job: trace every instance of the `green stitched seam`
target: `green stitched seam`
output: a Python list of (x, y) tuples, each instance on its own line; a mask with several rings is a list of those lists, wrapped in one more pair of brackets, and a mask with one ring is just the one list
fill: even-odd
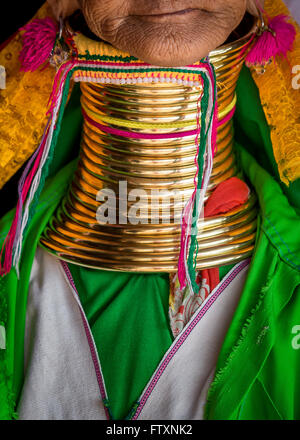
[(269, 399), (273, 407), (277, 413), (281, 420), (284, 420), (284, 417), (281, 415), (274, 402), (270, 395), (261, 379), (258, 378), (258, 380), (260, 383), (262, 387)]
[(114, 419), (110, 404), (108, 399), (102, 399), (103, 403), (103, 404), (107, 410), (109, 414), (109, 419), (111, 420), (115, 420), (115, 417)]
[[(279, 239), (280, 242), (286, 247), (288, 254), (290, 254), (296, 261), (298, 264), (298, 260), (296, 256), (289, 248), (289, 247), (282, 238), (275, 226), (267, 216), (263, 216), (266, 220), (271, 226), (274, 232)], [(277, 247), (283, 255), (283, 259), (284, 257), (288, 263), (298, 270), (300, 270), (300, 265), (295, 264), (295, 263), (286, 256), (286, 252), (284, 252), (279, 244), (277, 243)], [(263, 228), (264, 232), (272, 239), (274, 236), (270, 231), (265, 228)], [(275, 238), (276, 242), (279, 241)]]
[(140, 402), (136, 402), (133, 406), (129, 413), (125, 419), (126, 420), (132, 420), (132, 419), (136, 413), (140, 405)]
[(81, 54), (78, 55), (78, 58), (81, 59), (94, 60), (105, 61), (118, 62), (116, 61), (123, 62), (138, 61), (138, 58), (131, 56), (126, 57), (120, 56), (95, 55), (91, 55), (87, 49), (85, 55)]

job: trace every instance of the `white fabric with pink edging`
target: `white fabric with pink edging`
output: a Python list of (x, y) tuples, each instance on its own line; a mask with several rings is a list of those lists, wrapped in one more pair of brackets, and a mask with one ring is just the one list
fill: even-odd
[(95, 373), (94, 366), (78, 306), (72, 295), (58, 260), (38, 248), (35, 258), (30, 281), (27, 311), (25, 345), (25, 381), (18, 409), (19, 420), (97, 420), (106, 418)]
[[(18, 409), (20, 420), (105, 420), (108, 414), (102, 401), (107, 398), (100, 364), (92, 336), (66, 265), (62, 265), (56, 258), (38, 248), (33, 268), (29, 290), (25, 348), (25, 381)], [(237, 265), (222, 281), (197, 311), (181, 334), (176, 338), (147, 385), (139, 400), (140, 404), (133, 418), (140, 420), (185, 420), (202, 419), (208, 389), (213, 378), (219, 352), (240, 297), (248, 271), (249, 261)]]

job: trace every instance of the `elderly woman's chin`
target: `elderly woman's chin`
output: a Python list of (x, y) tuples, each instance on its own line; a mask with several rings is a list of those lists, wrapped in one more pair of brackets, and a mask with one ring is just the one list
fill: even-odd
[[(90, 30), (96, 36), (110, 43), (117, 48), (151, 64), (165, 66), (179, 66), (191, 64), (205, 57), (213, 50), (224, 43), (230, 34), (240, 23), (247, 9), (253, 15), (256, 10), (256, 0), (100, 0), (47, 0), (52, 6), (57, 18), (67, 16), (80, 9)], [(263, 0), (259, 0), (262, 5)]]
[(225, 22), (216, 17), (200, 11), (188, 13), (189, 17), (175, 17), (179, 20), (174, 21), (174, 17), (169, 17), (169, 21), (164, 21), (162, 16), (145, 16), (131, 17), (125, 20), (119, 27), (113, 38), (102, 29), (102, 37), (120, 49), (129, 53), (148, 63), (163, 66), (179, 66), (191, 64), (206, 56), (213, 50), (225, 41), (240, 20), (236, 20), (234, 23), (230, 20)]
[[(179, 66), (191, 64), (206, 56), (213, 50), (225, 42), (230, 33), (239, 25), (246, 11), (246, 2), (242, 0), (218, 0), (214, 2), (193, 1), (173, 2), (137, 2), (129, 1), (125, 2), (129, 7), (122, 9), (120, 0), (108, 1), (106, 11), (96, 7), (105, 1), (81, 1), (81, 8), (88, 26), (94, 34), (118, 48), (150, 64), (165, 66)], [(112, 6), (117, 4), (121, 5), (118, 10)]]

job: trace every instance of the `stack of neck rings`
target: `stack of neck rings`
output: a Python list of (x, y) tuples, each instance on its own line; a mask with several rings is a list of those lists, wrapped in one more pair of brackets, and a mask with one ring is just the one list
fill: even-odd
[[(41, 246), (65, 261), (98, 269), (133, 272), (178, 272), (182, 288), (187, 284), (186, 272), (180, 265), (191, 263), (197, 271), (239, 262), (252, 255), (255, 240), (257, 211), (255, 194), (240, 180), (242, 176), (236, 160), (234, 148), (233, 118), (236, 106), (236, 83), (254, 32), (215, 51), (208, 58), (214, 69), (218, 97), (214, 115), (209, 103), (213, 90), (205, 86), (205, 77), (196, 74), (206, 62), (187, 67), (180, 75), (168, 75), (171, 69), (153, 68), (134, 60), (106, 55), (106, 62), (97, 67), (96, 43), (81, 35), (73, 37), (81, 62), (72, 79), (81, 83), (81, 103), (84, 120), (80, 155), (77, 170), (66, 196), (45, 230), (40, 242)], [(230, 198), (233, 186), (242, 186), (243, 199), (236, 205)], [(215, 137), (216, 141), (212, 149), (206, 146)], [(189, 253), (193, 240), (195, 249)]]

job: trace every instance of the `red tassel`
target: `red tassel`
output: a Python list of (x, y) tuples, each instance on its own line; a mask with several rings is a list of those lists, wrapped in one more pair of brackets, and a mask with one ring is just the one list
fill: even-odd
[(286, 57), (288, 52), (292, 50), (296, 35), (295, 27), (287, 21), (289, 17), (284, 15), (278, 15), (269, 21), (269, 24), (264, 26), (261, 33), (246, 57), (246, 66), (263, 66), (267, 64), (278, 55)]
[(20, 29), (25, 31), (23, 38), (23, 48), (20, 54), (21, 70), (26, 71), (35, 71), (45, 63), (49, 59), (54, 48), (58, 31), (58, 25), (52, 18), (48, 17), (42, 19), (36, 19)]

